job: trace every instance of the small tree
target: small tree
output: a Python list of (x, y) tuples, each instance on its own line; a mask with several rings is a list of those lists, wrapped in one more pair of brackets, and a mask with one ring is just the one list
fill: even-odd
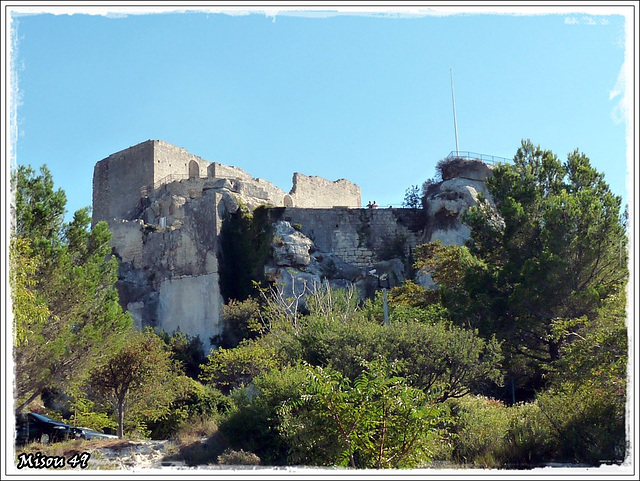
[(98, 397), (110, 404), (116, 412), (118, 427), (117, 433), (119, 438), (123, 438), (125, 421), (139, 415), (152, 419), (156, 419), (164, 414), (175, 397), (173, 386), (174, 376), (169, 352), (165, 349), (163, 341), (150, 328), (143, 332), (136, 332), (130, 338), (127, 344), (104, 364), (93, 372), (90, 378), (90, 386), (95, 390)]
[(353, 383), (331, 368), (307, 366), (308, 382), (304, 385), (301, 397), (284, 402), (280, 413), (282, 421), (280, 428), (281, 434), (290, 440), (294, 450), (303, 462), (326, 463), (357, 468), (410, 468), (424, 465), (430, 458), (430, 446), (437, 433), (436, 424), (441, 413), (437, 407), (428, 401), (423, 391), (408, 386), (404, 378), (395, 376), (396, 365), (380, 358), (371, 362), (365, 362), (365, 370)]
[(201, 365), (201, 372), (200, 379), (203, 383), (213, 385), (222, 391), (227, 393), (236, 388), (249, 384), (256, 376), (277, 366), (278, 360), (275, 350), (263, 346), (255, 341), (245, 340), (233, 349), (220, 348), (211, 352), (207, 358), (207, 362)]
[(421, 197), (421, 193), (420, 189), (418, 185), (413, 185), (407, 189), (405, 193), (404, 200), (402, 205), (406, 208), (418, 209), (421, 205), (422, 202)]

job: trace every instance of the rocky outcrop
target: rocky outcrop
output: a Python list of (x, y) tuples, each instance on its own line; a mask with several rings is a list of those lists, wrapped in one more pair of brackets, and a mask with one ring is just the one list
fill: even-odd
[(280, 266), (303, 267), (307, 266), (311, 261), (310, 250), (314, 243), (308, 238), (292, 227), (289, 222), (283, 221), (275, 222), (273, 238), (271, 245), (273, 250), (273, 259), (276, 265)]
[(430, 186), (426, 193), (423, 202), (427, 211), (430, 229), (429, 242), (440, 241), (446, 245), (463, 245), (470, 237), (470, 228), (461, 221), (462, 214), (470, 207), (478, 205), (478, 200), (480, 196), (488, 200), (492, 206), (492, 201), (486, 185), (486, 179), (491, 173), (491, 167), (481, 161), (462, 159), (454, 159), (448, 162), (442, 162), (438, 165), (442, 173), (443, 180)]
[[(328, 282), (333, 288), (348, 288), (353, 285), (361, 298), (372, 297), (376, 290), (384, 287), (389, 288), (399, 286), (406, 278), (406, 265), (398, 258), (376, 262), (371, 265), (369, 270), (347, 262), (333, 253), (320, 251), (310, 239), (296, 230), (286, 221), (275, 222), (272, 245), (273, 249), (273, 260), (265, 266), (265, 277), (279, 287), (284, 298), (296, 298)], [(303, 307), (305, 300), (301, 297)]]
[[(493, 201), (487, 188), (486, 181), (491, 174), (492, 167), (479, 160), (456, 158), (445, 161), (441, 161), (438, 165), (443, 181), (430, 184), (423, 199), (423, 204), (426, 210), (428, 230), (427, 241), (432, 242), (439, 241), (445, 245), (464, 245), (470, 238), (471, 230), (462, 220), (463, 214), (471, 207), (480, 205), (479, 199), (484, 198), (488, 201), (489, 216), (499, 229), (502, 224), (502, 219), (497, 215)], [(434, 288), (436, 285), (429, 273), (425, 269), (420, 269), (415, 273), (414, 282), (426, 288)]]

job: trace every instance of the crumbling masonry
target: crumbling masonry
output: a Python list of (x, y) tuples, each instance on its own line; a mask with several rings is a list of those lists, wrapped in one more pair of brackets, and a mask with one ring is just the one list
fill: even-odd
[[(121, 305), (130, 312), (138, 327), (150, 326), (170, 332), (181, 331), (190, 336), (199, 336), (206, 348), (213, 347), (210, 340), (221, 333), (220, 313), (223, 302), (220, 283), (221, 231), (225, 220), (241, 209), (252, 210), (259, 206), (269, 205), (274, 234), (271, 259), (263, 265), (266, 278), (293, 292), (315, 282), (330, 281), (334, 286), (356, 285), (362, 295), (370, 295), (375, 286), (372, 270), (378, 275), (386, 272), (395, 284), (401, 282), (410, 270), (411, 251), (416, 245), (438, 239), (446, 243), (462, 243), (469, 235), (457, 220), (463, 209), (474, 203), (479, 191), (487, 196), (484, 184), (489, 168), (474, 166), (472, 178), (445, 179), (431, 195), (427, 209), (361, 209), (360, 187), (347, 180), (328, 181), (322, 178), (293, 173), (293, 188), (287, 193), (266, 180), (255, 178), (239, 168), (205, 160), (183, 149), (160, 140), (149, 140), (111, 155), (95, 164), (93, 181), (93, 222), (107, 221), (113, 234), (112, 247), (120, 265), (118, 285)], [(444, 217), (454, 222), (433, 222)]]

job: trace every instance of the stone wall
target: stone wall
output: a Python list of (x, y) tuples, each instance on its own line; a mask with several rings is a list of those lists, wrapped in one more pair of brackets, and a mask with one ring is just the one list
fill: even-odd
[(356, 185), (345, 179), (341, 179), (333, 182), (317, 176), (308, 176), (298, 173), (294, 173), (293, 178), (293, 186), (290, 192), (290, 196), (293, 202), (293, 207), (310, 208), (346, 207), (355, 208), (361, 208), (361, 197), (360, 188)]
[(331, 253), (348, 263), (365, 268), (377, 262), (395, 257), (408, 257), (411, 247), (424, 242), (422, 211), (409, 209), (350, 209), (346, 208), (320, 209), (294, 208), (285, 208), (281, 218), (296, 226), (302, 233), (313, 241), (317, 249)]
[[(94, 169), (93, 188), (93, 221), (120, 219), (131, 220), (139, 217), (148, 199), (160, 195), (153, 191), (171, 186), (174, 194), (186, 198), (196, 198), (205, 187), (205, 182), (217, 179), (228, 179), (233, 183), (232, 190), (249, 200), (249, 205), (253, 208), (261, 204), (315, 208), (339, 206), (360, 208), (360, 187), (344, 179), (333, 182), (319, 177), (310, 177), (298, 173), (294, 174), (292, 191), (288, 194), (267, 180), (256, 178), (239, 168), (208, 161), (192, 154), (184, 149), (160, 140), (149, 140), (111, 155), (97, 163)], [(158, 218), (167, 216), (158, 205), (159, 209), (153, 217)]]
[(248, 181), (252, 179), (252, 176), (243, 170), (234, 166), (230, 166), (218, 163), (219, 162), (212, 162), (208, 167), (207, 176), (213, 178), (224, 178), (245, 180)]
[(154, 146), (153, 141), (146, 141), (113, 154), (97, 163), (94, 168), (93, 183), (93, 218), (95, 223), (100, 220), (121, 219), (131, 220), (139, 203), (141, 195), (141, 187), (154, 183), (154, 169), (153, 156)]
[(192, 154), (184, 149), (161, 140), (153, 140), (154, 152), (154, 183), (161, 181), (169, 176), (175, 176), (175, 178), (203, 177), (207, 177), (209, 162), (199, 157)]
[[(483, 179), (486, 174), (483, 166), (469, 165), (464, 178), (448, 179), (434, 186), (426, 200), (427, 209), (361, 209), (360, 187), (344, 179), (333, 182), (317, 177), (294, 174), (292, 191), (287, 193), (266, 180), (253, 178), (241, 169), (207, 161), (163, 141), (149, 140), (112, 155), (98, 162), (94, 170), (94, 221), (108, 220), (113, 233), (112, 245), (120, 263), (118, 287), (121, 303), (130, 312), (138, 327), (149, 325), (170, 332), (178, 330), (192, 336), (198, 335), (207, 347), (210, 338), (221, 333), (220, 312), (222, 304), (218, 260), (222, 222), (243, 204), (252, 209), (265, 203), (278, 208), (270, 209), (272, 222), (289, 221), (289, 229), (298, 229), (289, 236), (296, 239), (298, 230), (313, 243), (289, 242), (307, 251), (287, 261), (296, 265), (282, 265), (277, 261), (271, 266), (277, 279), (297, 268), (298, 274), (291, 280), (292, 286), (301, 279), (309, 281), (331, 277), (326, 273), (339, 271), (340, 276), (334, 275), (333, 285), (344, 287), (349, 282), (365, 285), (373, 279), (368, 272), (398, 271), (397, 280), (407, 271), (414, 246), (436, 239), (449, 243), (462, 243), (468, 236), (468, 229), (459, 222), (461, 213), (476, 202), (479, 193), (487, 194)], [(360, 290), (369, 295), (375, 290), (373, 285)], [(285, 249), (282, 259), (289, 259), (291, 253)]]

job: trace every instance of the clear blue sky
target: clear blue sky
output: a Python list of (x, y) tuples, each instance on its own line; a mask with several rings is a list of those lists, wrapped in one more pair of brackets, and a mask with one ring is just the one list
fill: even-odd
[(625, 58), (625, 18), (618, 11), (606, 8), (591, 12), (530, 9), (517, 14), (455, 11), (455, 15), (398, 14), (389, 11), (330, 14), (305, 10), (268, 16), (262, 11), (241, 15), (217, 13), (159, 13), (95, 15), (51, 15), (38, 6), (33, 15), (14, 15), (15, 43), (11, 58), (18, 85), (12, 101), (17, 102), (15, 157), (18, 164), (48, 165), (58, 186), (67, 191), (69, 212), (91, 204), (93, 165), (110, 154), (149, 139), (163, 139), (208, 160), (235, 165), (288, 191), (294, 171), (334, 180), (345, 177), (361, 186), (363, 203), (375, 199), (381, 206), (401, 204), (406, 188), (435, 176), (435, 164), (455, 148), (450, 76), (453, 69), (460, 150), (512, 158), (522, 139), (529, 139), (563, 158), (578, 147), (606, 177), (614, 192), (628, 200), (627, 124), (621, 110), (623, 87), (620, 76)]

